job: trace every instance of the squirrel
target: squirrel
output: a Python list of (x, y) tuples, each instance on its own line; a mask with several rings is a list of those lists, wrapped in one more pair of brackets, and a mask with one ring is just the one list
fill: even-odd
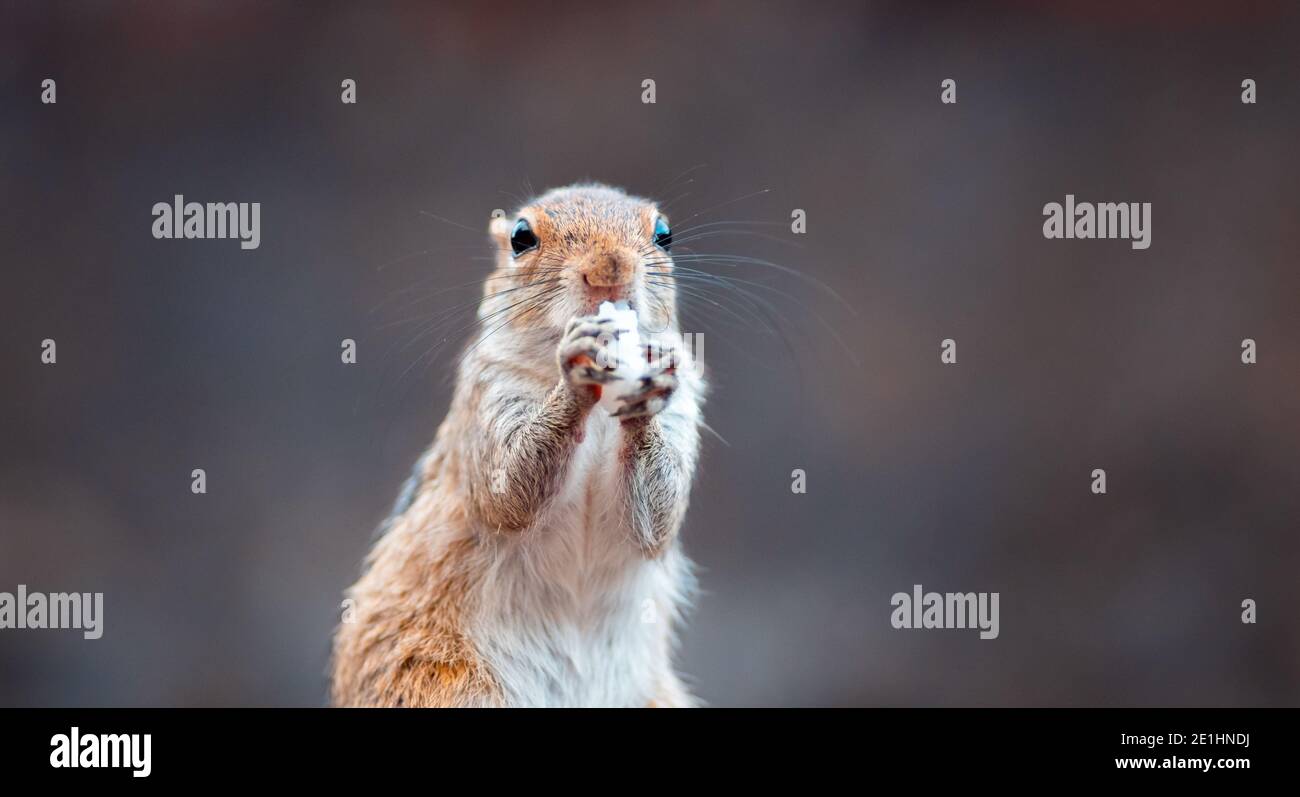
[[(353, 616), (339, 625), (334, 639), (331, 698), (339, 706), (482, 707), (527, 706), (686, 707), (695, 703), (672, 666), (676, 629), (693, 592), (695, 578), (678, 540), (697, 462), (705, 383), (682, 339), (677, 318), (670, 225), (655, 203), (602, 184), (579, 184), (547, 191), (509, 216), (495, 215), (488, 228), (497, 252), (478, 310), (478, 326), (461, 359), (449, 412), (404, 488), (349, 595)], [(626, 302), (656, 344), (633, 392), (621, 395), (614, 413), (595, 407), (610, 376), (618, 329), (598, 312), (602, 302)]]

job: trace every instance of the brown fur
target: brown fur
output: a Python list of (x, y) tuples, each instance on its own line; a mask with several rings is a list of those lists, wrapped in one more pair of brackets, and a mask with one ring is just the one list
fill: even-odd
[[(342, 624), (336, 637), (333, 699), (336, 705), (365, 706), (454, 706), (489, 705), (499, 701), (498, 690), (460, 626), (463, 597), (472, 593), (468, 583), (476, 577), (464, 567), (475, 541), (437, 533), (437, 529), (451, 529), (461, 511), (449, 501), (447, 491), (423, 490), (419, 497), (378, 542), (368, 559), (365, 575), (348, 593), (355, 603), (353, 621)], [(441, 469), (436, 457), (426, 470), (426, 475)]]

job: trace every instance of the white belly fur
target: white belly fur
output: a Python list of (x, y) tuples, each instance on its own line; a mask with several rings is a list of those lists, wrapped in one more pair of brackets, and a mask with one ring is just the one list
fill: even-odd
[(645, 706), (672, 684), (670, 631), (687, 599), (691, 581), (689, 563), (674, 544), (657, 559), (646, 559), (631, 535), (617, 495), (619, 423), (599, 410), (591, 412), (561, 491), (535, 525), (517, 536), (502, 536), (469, 632), (502, 687), (508, 704), (519, 706)]

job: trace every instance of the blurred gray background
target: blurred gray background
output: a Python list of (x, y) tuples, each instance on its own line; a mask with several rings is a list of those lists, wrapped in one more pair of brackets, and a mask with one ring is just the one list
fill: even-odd
[[(669, 200), (676, 220), (765, 222), (699, 245), (700, 251), (767, 257), (827, 283), (847, 302), (761, 267), (708, 266), (770, 286), (789, 345), (687, 303), (684, 327), (704, 333), (713, 383), (705, 457), (683, 536), (705, 589), (682, 639), (681, 670), (712, 705), (1263, 705), (1300, 703), (1300, 466), (1300, 318), (1298, 314), (1300, 26), (1288, 3), (817, 3), (330, 5), (311, 3), (8, 3), (0, 15), (0, 375), (0, 590), (104, 591), (105, 636), (92, 642), (71, 631), (0, 631), (0, 705), (323, 705), (330, 634), (375, 528), (445, 411), (462, 311), (439, 352), (396, 321), (469, 303), (484, 272), (488, 215), (530, 191), (589, 177)], [(1001, 592), (1001, 636), (892, 630), (889, 597), (918, 583), (931, 590)], [(1153, 246), (1137, 252), (1121, 241), (1045, 241), (1041, 208), (1069, 192), (1083, 200), (1153, 202)], [(150, 208), (179, 192), (193, 200), (262, 202), (262, 247), (243, 252), (234, 241), (154, 241)], [(339, 340), (358, 340), (360, 364), (340, 365)], [(959, 364), (940, 365), (939, 340), (957, 339)], [(58, 366), (39, 364), (40, 340), (57, 339)], [(1259, 364), (1239, 364), (1242, 338), (1258, 340)], [(1108, 470), (1109, 495), (1088, 492), (1094, 467)], [(939, 82), (957, 79), (959, 104), (941, 105)], [(341, 79), (358, 80), (359, 104), (339, 102)], [(38, 102), (44, 77), (58, 80), (58, 105)], [(206, 468), (208, 495), (191, 495), (189, 472)], [(807, 210), (807, 235), (789, 234), (791, 209)], [(1240, 104), (1244, 77), (1258, 81), (1259, 104)], [(1240, 623), (1242, 599), (1258, 601), (1258, 625)], [(807, 470), (808, 494), (790, 493), (792, 469)], [(657, 104), (640, 103), (642, 79), (657, 80)]]

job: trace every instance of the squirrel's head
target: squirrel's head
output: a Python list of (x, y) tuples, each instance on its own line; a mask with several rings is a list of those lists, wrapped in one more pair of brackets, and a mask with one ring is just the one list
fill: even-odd
[(572, 317), (594, 314), (602, 302), (627, 301), (637, 313), (643, 329), (662, 330), (676, 323), (676, 299), (671, 256), (672, 235), (668, 220), (652, 201), (631, 196), (616, 188), (598, 184), (580, 184), (550, 190), (519, 208), (514, 214), (494, 217), (489, 228), (496, 251), (496, 268), (487, 281), (479, 314), (487, 323), (549, 328), (561, 332)]

